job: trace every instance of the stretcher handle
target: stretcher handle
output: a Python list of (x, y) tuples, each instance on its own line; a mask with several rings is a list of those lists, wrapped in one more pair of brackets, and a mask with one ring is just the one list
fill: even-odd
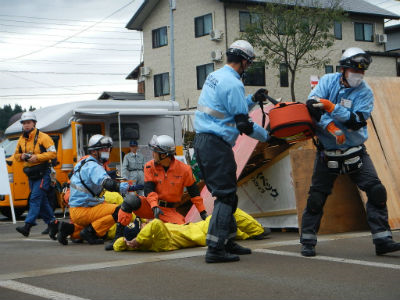
[(271, 103), (275, 105), (279, 103), (279, 101), (277, 101), (277, 100), (273, 98), (268, 95), (265, 95), (266, 99), (268, 99)]

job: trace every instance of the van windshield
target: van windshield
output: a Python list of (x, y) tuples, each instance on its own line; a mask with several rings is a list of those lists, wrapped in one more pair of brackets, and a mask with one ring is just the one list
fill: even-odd
[(14, 139), (10, 140), (8, 139), (6, 139), (0, 143), (0, 147), (4, 149), (5, 153), (5, 157), (7, 158), (14, 154), (18, 141), (18, 139)]

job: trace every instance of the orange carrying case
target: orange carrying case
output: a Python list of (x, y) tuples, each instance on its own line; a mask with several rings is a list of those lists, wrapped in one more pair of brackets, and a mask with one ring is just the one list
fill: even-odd
[(278, 138), (286, 140), (289, 143), (294, 143), (299, 141), (308, 139), (313, 137), (315, 132), (315, 126), (311, 117), (305, 104), (297, 102), (288, 102), (276, 104), (274, 108), (269, 111), (269, 120), (270, 134)]

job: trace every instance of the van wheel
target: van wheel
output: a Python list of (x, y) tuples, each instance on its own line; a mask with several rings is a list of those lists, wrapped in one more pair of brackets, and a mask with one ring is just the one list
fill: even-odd
[[(11, 208), (9, 207), (0, 207), (0, 212), (9, 219), (11, 220), (12, 218)], [(21, 215), (25, 212), (26, 208), (27, 207), (18, 207), (14, 208), (15, 213), (15, 217), (17, 218), (21, 217)]]

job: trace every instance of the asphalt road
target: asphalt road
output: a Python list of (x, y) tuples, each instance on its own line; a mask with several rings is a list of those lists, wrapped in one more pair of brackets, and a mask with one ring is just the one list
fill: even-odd
[[(71, 244), (64, 246), (39, 233), (45, 228), (44, 223), (34, 227), (29, 238), (24, 238), (14, 230), (17, 225), (0, 218), (0, 299), (184, 299), (375, 299), (400, 299), (400, 252), (391, 255), (379, 256), (375, 255), (369, 232), (360, 232), (319, 236), (316, 258), (303, 258), (299, 253), (298, 232), (273, 232), (270, 238), (262, 241), (244, 241), (239, 243), (253, 249), (253, 254), (242, 256), (240, 262), (220, 264), (206, 264), (204, 260), (205, 248), (195, 248), (161, 253), (139, 252), (122, 252), (104, 251), (104, 245)], [(394, 238), (400, 242), (400, 231), (394, 231)]]

